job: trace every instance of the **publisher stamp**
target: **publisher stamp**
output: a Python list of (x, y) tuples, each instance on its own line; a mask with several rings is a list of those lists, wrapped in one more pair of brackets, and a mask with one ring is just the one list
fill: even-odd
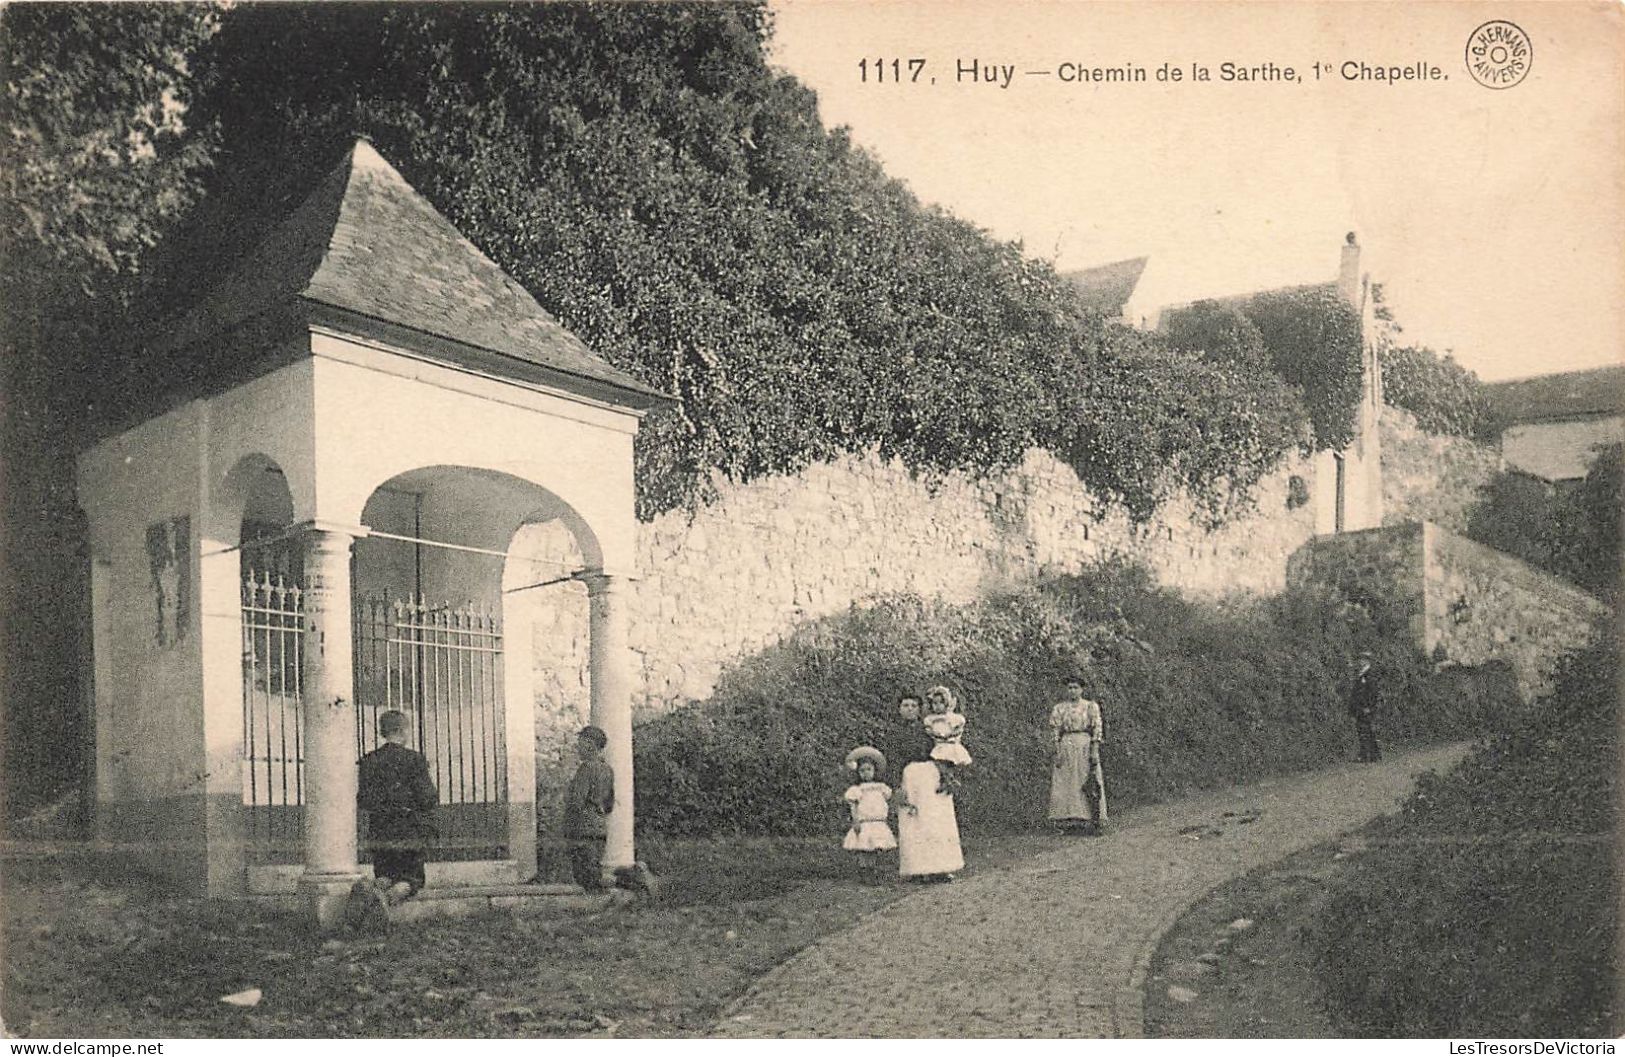
[(1532, 45), (1529, 37), (1517, 24), (1503, 20), (1492, 20), (1481, 25), (1469, 36), (1465, 51), (1465, 62), (1470, 73), (1479, 84), (1497, 90), (1510, 88), (1521, 82), (1528, 74), (1532, 58)]

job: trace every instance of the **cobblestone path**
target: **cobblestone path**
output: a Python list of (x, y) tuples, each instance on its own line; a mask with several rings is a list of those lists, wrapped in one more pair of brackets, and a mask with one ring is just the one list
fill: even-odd
[(926, 887), (861, 920), (852, 930), (825, 938), (763, 976), (727, 1014), (714, 1033), (724, 1037), (1033, 1037), (1136, 1038), (1143, 1034), (1144, 977), (1158, 941), (1188, 907), (1222, 882), (1353, 829), (1396, 806), (1422, 771), (1446, 769), (1464, 754), (1465, 746), (1447, 746), (1396, 756), (1375, 765), (1348, 764), (1303, 776), (1276, 779), (1134, 811), (1103, 838), (1057, 837), (1058, 850), (994, 871), (976, 873), (975, 864), (953, 884)]

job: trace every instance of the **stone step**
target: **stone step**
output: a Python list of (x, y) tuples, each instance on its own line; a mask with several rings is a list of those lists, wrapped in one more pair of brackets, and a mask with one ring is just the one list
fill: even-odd
[(562, 883), (498, 883), (490, 884), (431, 885), (420, 890), (414, 898), (423, 901), (479, 897), (584, 895), (584, 890), (577, 885)]
[(631, 893), (619, 890), (588, 893), (576, 885), (556, 884), (499, 884), (437, 887), (425, 888), (415, 896), (391, 908), (390, 919), (397, 923), (466, 916), (496, 910), (512, 913), (547, 915), (564, 915), (595, 912), (633, 901)]

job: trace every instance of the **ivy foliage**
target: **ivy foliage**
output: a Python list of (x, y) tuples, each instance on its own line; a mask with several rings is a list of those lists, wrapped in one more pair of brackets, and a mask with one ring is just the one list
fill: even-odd
[(1275, 372), (1301, 395), (1311, 424), (1316, 449), (1342, 449), (1354, 439), (1355, 412), (1361, 397), (1363, 378), (1362, 332), (1359, 314), (1332, 286), (1315, 286), (1266, 292), (1249, 299), (1243, 310), (1258, 330)]
[(1258, 328), (1239, 307), (1232, 304), (1210, 300), (1201, 300), (1190, 306), (1171, 312), (1163, 329), (1169, 346), (1175, 349), (1197, 353), (1210, 360), (1254, 369), (1271, 367), (1270, 357)]
[(1496, 418), (1487, 392), (1475, 373), (1459, 365), (1448, 353), (1441, 355), (1426, 346), (1407, 345), (1383, 347), (1379, 356), (1382, 367), (1384, 398), (1388, 404), (1406, 409), (1415, 415), (1419, 428), (1434, 434), (1482, 438), (1490, 435), (1495, 431)]
[[(137, 274), (155, 326), (242, 258), (358, 134), (366, 134), (442, 212), (610, 362), (679, 398), (675, 410), (651, 417), (637, 444), (640, 511), (646, 517), (702, 498), (717, 477), (743, 481), (874, 448), (924, 474), (996, 472), (1038, 445), (1067, 458), (1092, 488), (1144, 519), (1174, 492), (1194, 492), (1219, 517), (1301, 440), (1293, 391), (1255, 365), (1256, 342), (1231, 355), (1207, 354), (1114, 327), (1085, 311), (1051, 266), (916, 198), (841, 130), (824, 127), (812, 92), (767, 64), (772, 21), (763, 3), (651, 5), (258, 5), (171, 9), (63, 4), (32, 33), (16, 32), (7, 125), (77, 145), (4, 184), (8, 223), (58, 254), (39, 272)], [(61, 392), (116, 406), (145, 362), (90, 341), (75, 351), (29, 349)], [(1294, 349), (1330, 325), (1313, 311), (1308, 319), (1273, 324), (1272, 363), (1315, 378), (1332, 377), (1314, 352)], [(139, 44), (133, 72), (93, 77), (110, 35)], [(187, 232), (159, 240), (183, 211)]]
[(1276, 412), (1306, 417), (1312, 430), (1303, 438), (1304, 448), (1339, 449), (1353, 440), (1356, 410), (1362, 393), (1363, 341), (1360, 316), (1332, 286), (1316, 286), (1267, 291), (1238, 302), (1201, 301), (1171, 313), (1166, 328), (1168, 342), (1173, 349), (1196, 352), (1205, 359), (1250, 374), (1266, 372), (1285, 387)]
[(795, 472), (816, 461), (873, 449), (925, 474), (998, 471), (1036, 444), (1069, 458), (1094, 489), (1144, 518), (1172, 491), (1193, 491), (1220, 512), (1272, 468), (1295, 441), (1277, 384), (1122, 331), (1087, 313), (1049, 265), (916, 198), (841, 130), (823, 126), (812, 91), (768, 66), (771, 22), (765, 4), (234, 5), (193, 65), (194, 122), (218, 130), (218, 164), (186, 238), (157, 263), (166, 290), (195, 290), (247, 249), (359, 132), (368, 135), (428, 199), (608, 361), (679, 398), (676, 409), (647, 420), (636, 450), (643, 517), (704, 498), (713, 481)]

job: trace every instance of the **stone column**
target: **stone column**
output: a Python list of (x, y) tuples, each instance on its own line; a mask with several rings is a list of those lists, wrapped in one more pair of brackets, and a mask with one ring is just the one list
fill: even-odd
[(588, 588), (590, 619), (590, 722), (604, 730), (608, 738), (605, 759), (614, 771), (615, 806), (608, 820), (604, 862), (606, 869), (630, 865), (634, 860), (634, 785), (632, 739), (630, 657), (627, 645), (625, 586), (624, 578), (600, 573), (581, 575)]
[(338, 924), (351, 886), (363, 876), (357, 861), (357, 756), (355, 708), (353, 698), (353, 658), (350, 555), (353, 538), (347, 531), (312, 523), (305, 538), (304, 571), (305, 580), (302, 730), (304, 745), (304, 871), (298, 886), (322, 928)]

